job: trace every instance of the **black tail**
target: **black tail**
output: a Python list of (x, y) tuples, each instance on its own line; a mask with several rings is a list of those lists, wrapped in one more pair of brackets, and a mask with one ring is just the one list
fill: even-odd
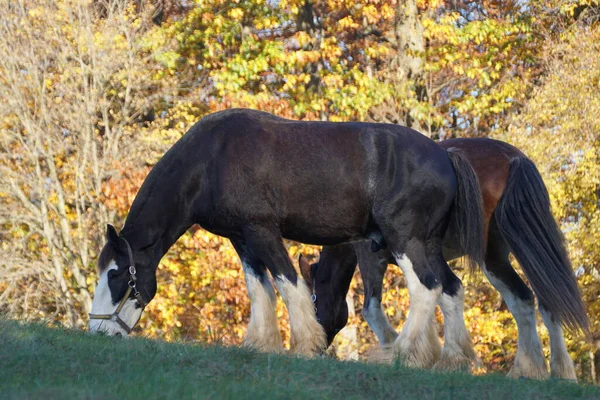
[(566, 328), (572, 331), (582, 330), (585, 334), (589, 332), (589, 322), (576, 280), (564, 243), (564, 237), (551, 213), (548, 193), (541, 176), (533, 162), (526, 157), (517, 157), (510, 162), (506, 189), (495, 210), (497, 225), (515, 257), (522, 267), (538, 299), (539, 305), (548, 311)]
[(477, 264), (482, 265), (484, 260), (485, 252), (484, 234), (483, 203), (480, 189), (478, 179), (469, 161), (455, 148), (448, 148), (447, 152), (456, 173), (458, 184), (458, 188), (454, 205), (452, 218), (450, 223), (449, 230), (453, 236), (459, 238), (459, 243), (464, 253), (467, 258), (469, 267), (473, 270)]

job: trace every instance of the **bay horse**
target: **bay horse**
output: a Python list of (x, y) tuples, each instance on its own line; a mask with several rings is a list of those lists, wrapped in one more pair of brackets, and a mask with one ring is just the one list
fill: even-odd
[[(292, 121), (254, 110), (232, 109), (205, 116), (168, 150), (147, 176), (134, 200), (121, 232), (108, 225), (107, 240), (98, 260), (100, 279), (94, 296), (89, 330), (125, 336), (138, 321), (146, 304), (155, 296), (157, 286), (155, 272), (161, 258), (181, 235), (194, 224), (230, 240), (241, 260), (251, 305), (251, 317), (243, 344), (264, 351), (279, 352), (283, 349), (275, 312), (275, 292), (266, 271), (271, 274), (289, 312), (292, 352), (308, 356), (321, 353), (328, 346), (325, 332), (318, 322), (308, 285), (298, 277), (283, 243), (283, 238), (316, 245), (330, 245), (367, 239), (379, 246), (387, 246), (410, 280), (411, 318), (398, 340), (399, 351), (417, 367), (427, 362), (429, 343), (418, 339), (425, 333), (423, 319), (431, 319), (441, 290), (440, 277), (449, 268), (442, 256), (442, 237), (451, 219), (457, 220), (462, 232), (483, 232), (483, 219), (479, 190), (470, 183), (477, 182), (473, 170), (461, 156), (444, 150), (431, 140), (408, 128), (388, 124), (312, 122)], [(462, 234), (468, 253), (479, 259), (483, 257), (483, 242), (476, 235)]]
[[(576, 380), (575, 369), (565, 344), (562, 327), (588, 332), (589, 323), (568, 255), (563, 242), (563, 236), (551, 213), (548, 193), (541, 177), (533, 162), (518, 149), (506, 143), (492, 139), (472, 138), (447, 140), (439, 143), (442, 148), (459, 150), (472, 165), (478, 178), (484, 203), (485, 233), (487, 245), (483, 270), (489, 281), (501, 294), (518, 327), (518, 348), (514, 364), (507, 376), (516, 378), (523, 377), (541, 379), (548, 377), (548, 371), (536, 327), (534, 295), (512, 267), (509, 258), (511, 252), (520, 264), (535, 293), (544, 322), (549, 331), (551, 350), (550, 368), (552, 377)], [(388, 264), (396, 262), (387, 249), (372, 253), (369, 241), (361, 243), (324, 247), (318, 263), (311, 265), (301, 257), (300, 267), (305, 279), (312, 284), (316, 299), (317, 315), (323, 325), (330, 343), (347, 322), (348, 312), (345, 298), (358, 261), (364, 284), (364, 304), (362, 314), (382, 345), (392, 343), (397, 336), (381, 307), (382, 279)], [(459, 347), (444, 349), (436, 366), (441, 369), (460, 369), (476, 357), (469, 341), (455, 341), (455, 320), (463, 315), (463, 303), (446, 304), (443, 295), (438, 302), (444, 316), (444, 341), (452, 340)], [(444, 256), (448, 261), (464, 254), (459, 245), (456, 231), (448, 230), (444, 239)], [(445, 291), (455, 289), (458, 278), (453, 274), (446, 274), (441, 281)]]

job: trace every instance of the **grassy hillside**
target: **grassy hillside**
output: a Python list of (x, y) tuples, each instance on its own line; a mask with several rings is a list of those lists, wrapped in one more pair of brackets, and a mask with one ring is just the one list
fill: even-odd
[(503, 399), (600, 399), (600, 388), (561, 382), (514, 381), (498, 376), (473, 377), (461, 374), (436, 374), (425, 371), (322, 359), (308, 360), (291, 357), (261, 354), (240, 349), (169, 343), (143, 339), (124, 339), (91, 335), (84, 332), (48, 328), (40, 325), (20, 324), (12, 321), (0, 320), (0, 398), (16, 399), (33, 398), (55, 399), (78, 398), (105, 399), (125, 399), (250, 398), (254, 399), (287, 398), (315, 399), (319, 398), (420, 399)]

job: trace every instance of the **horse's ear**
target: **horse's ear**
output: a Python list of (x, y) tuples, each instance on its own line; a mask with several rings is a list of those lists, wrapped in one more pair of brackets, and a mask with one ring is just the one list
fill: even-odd
[(120, 240), (119, 236), (115, 228), (115, 227), (110, 224), (107, 224), (107, 231), (106, 236), (107, 242), (111, 244), (115, 249), (119, 249)]
[(298, 262), (299, 262), (299, 266), (301, 274), (303, 278), (309, 286), (310, 288), (312, 285), (312, 273), (310, 264), (308, 262), (305, 257), (304, 258), (302, 254), (300, 254)]

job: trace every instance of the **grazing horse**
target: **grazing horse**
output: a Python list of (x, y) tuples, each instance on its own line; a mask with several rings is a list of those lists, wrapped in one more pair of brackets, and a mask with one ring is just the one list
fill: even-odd
[[(485, 232), (487, 246), (483, 271), (491, 283), (502, 295), (518, 326), (518, 348), (514, 364), (508, 375), (515, 378), (522, 377), (542, 379), (549, 375), (536, 328), (534, 297), (532, 292), (511, 266), (509, 254), (513, 254), (522, 267), (537, 297), (543, 320), (549, 332), (551, 349), (551, 372), (553, 377), (576, 380), (574, 366), (566, 348), (561, 325), (573, 330), (587, 331), (589, 323), (560, 231), (551, 214), (548, 193), (540, 175), (532, 161), (516, 148), (506, 143), (489, 139), (453, 139), (438, 143), (445, 149), (458, 149), (470, 162), (478, 177), (484, 202)], [(304, 258), (300, 260), (301, 270), (306, 280), (314, 285), (317, 314), (326, 331), (329, 343), (347, 322), (348, 314), (345, 298), (358, 261), (363, 279), (365, 296), (363, 315), (383, 346), (392, 342), (397, 335), (381, 308), (382, 280), (388, 263), (395, 263), (389, 251), (383, 249), (377, 253), (371, 251), (369, 242), (325, 247), (318, 263), (310, 266)], [(441, 296), (439, 304), (445, 319), (445, 341), (451, 340), (456, 334), (454, 319), (463, 314), (463, 305), (450, 307)], [(458, 244), (456, 230), (449, 229), (444, 239), (444, 255), (448, 260), (461, 256), (463, 252)], [(459, 366), (461, 353), (464, 362), (475, 356), (469, 342), (462, 342), (459, 349), (451, 349)], [(453, 369), (457, 364), (443, 353), (440, 367)], [(451, 286), (456, 278), (450, 274), (442, 283), (443, 287)]]
[[(251, 317), (243, 345), (275, 353), (283, 350), (275, 312), (275, 295), (267, 270), (272, 276), (289, 312), (292, 351), (305, 355), (318, 354), (328, 347), (324, 330), (317, 320), (307, 284), (298, 278), (283, 242), (283, 238), (311, 244), (331, 245), (368, 239), (380, 247), (387, 246), (410, 280), (410, 293), (414, 301), (414, 315), (399, 338), (401, 352), (418, 367), (428, 344), (414, 339), (421, 337), (425, 326), (420, 319), (432, 317), (441, 288), (440, 277), (448, 267), (442, 256), (442, 238), (452, 215), (462, 223), (464, 230), (484, 228), (478, 188), (462, 187), (462, 181), (477, 182), (470, 166), (463, 171), (452, 166), (468, 165), (460, 156), (447, 152), (429, 139), (410, 129), (389, 124), (309, 122), (292, 121), (254, 110), (233, 109), (206, 116), (196, 124), (164, 155), (147, 176), (134, 201), (120, 234), (112, 226), (108, 227), (107, 242), (99, 258), (99, 281), (93, 301), (90, 322), (90, 330), (123, 335), (129, 333), (156, 292), (156, 268), (161, 258), (179, 237), (193, 224), (230, 239), (242, 262), (251, 306)], [(470, 240), (469, 254), (484, 254), (476, 240)]]

